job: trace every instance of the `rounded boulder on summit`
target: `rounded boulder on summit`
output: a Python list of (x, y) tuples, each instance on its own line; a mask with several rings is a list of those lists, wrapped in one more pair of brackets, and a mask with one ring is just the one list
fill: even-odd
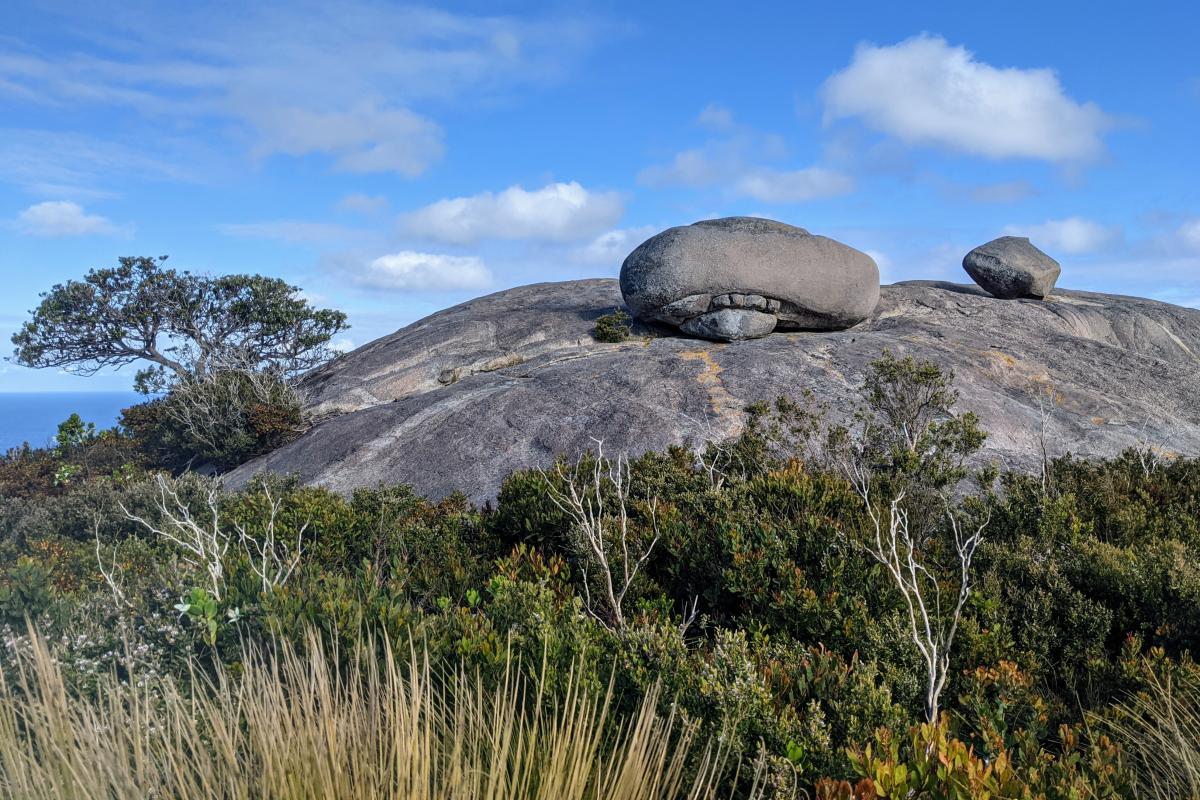
[(991, 241), (972, 250), (963, 258), (963, 267), (973, 280), (983, 289), (999, 299), (1028, 298), (1044, 299), (1053, 290), (1061, 271), (1060, 265), (1024, 237), (1004, 236)]
[(840, 242), (776, 221), (752, 217), (729, 217), (670, 228), (641, 243), (623, 262), (619, 283), (626, 304), (638, 319), (673, 325), (692, 335), (715, 340), (737, 340), (762, 337), (776, 330), (841, 330), (861, 322), (873, 312), (880, 298), (879, 271), (871, 257)]

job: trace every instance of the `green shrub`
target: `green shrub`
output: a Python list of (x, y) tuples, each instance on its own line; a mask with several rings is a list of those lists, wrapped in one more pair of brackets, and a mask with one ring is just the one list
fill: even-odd
[[(363, 641), (426, 654), (438, 675), (466, 667), (488, 692), (514, 670), (536, 665), (551, 701), (578, 687), (611, 694), (613, 713), (635, 713), (646, 693), (733, 756), (754, 761), (760, 785), (780, 794), (863, 799), (900, 784), (928, 796), (1129, 797), (1127, 764), (1145, 774), (1149, 747), (1102, 725), (1119, 718), (1155, 743), (1155, 715), (1183, 713), (1156, 696), (1146, 663), (1182, 690), (1200, 634), (1200, 549), (1194, 516), (1200, 489), (1200, 461), (1148, 462), (1133, 452), (1111, 460), (1051, 462), (1048, 479), (1011, 473), (959, 511), (991, 518), (950, 658), (941, 723), (921, 728), (925, 667), (913, 644), (908, 607), (855, 537), (869, 520), (860, 496), (818, 445), (829, 429), (804, 397), (757, 406), (742, 437), (699, 453), (679, 447), (629, 460), (624, 529), (615, 487), (602, 480), (606, 541), (620, 581), (623, 545), (637, 552), (659, 537), (623, 599), (622, 625), (593, 615), (605, 578), (556, 499), (571, 472), (526, 470), (507, 477), (495, 504), (476, 509), (460, 494), (433, 502), (400, 485), (362, 489), (349, 498), (290, 479), (259, 480), (241, 491), (213, 495), (221, 527), (233, 536), (222, 561), (222, 596), (209, 592), (206, 574), (179, 547), (128, 518), (127, 512), (160, 524), (161, 486), (142, 472), (113, 469), (133, 443), (144, 443), (137, 415), (159, 427), (162, 401), (129, 410), (126, 433), (91, 436), (72, 423), (58, 449), (13, 451), (0, 464), (0, 632), (14, 646), (0, 653), (0, 668), (13, 678), (11, 654), (31, 644), (20, 632), (26, 615), (38, 619), (72, 696), (94, 693), (112, 670), (122, 677), (138, 664), (183, 682), (239, 673), (246, 643), (307, 649), (309, 631), (318, 630), (344, 675), (363, 665)], [(944, 601), (957, 594), (957, 577), (938, 556), (939, 521), (979, 437), (970, 420), (926, 419), (932, 462), (892, 440), (873, 450), (880, 488), (910, 486), (911, 514), (931, 526), (918, 544)], [(300, 557), (286, 584), (266, 589), (239, 537), (300, 543)], [(934, 395), (951, 391), (926, 365), (892, 358), (877, 369)], [(208, 520), (210, 480), (190, 477), (169, 483), (196, 519)], [(902, 410), (910, 396), (879, 386), (876, 413), (858, 424), (879, 425), (889, 404)], [(1124, 748), (1077, 733), (1109, 730)], [(66, 484), (53, 481), (64, 463), (81, 468)], [(1155, 710), (1130, 705), (1140, 692), (1154, 696)], [(596, 461), (587, 455), (577, 465), (587, 474)]]
[(306, 427), (299, 397), (288, 383), (280, 378), (266, 374), (230, 371), (187, 382), (179, 382), (164, 396), (124, 411), (121, 424), (138, 442), (151, 463), (172, 470), (209, 465), (221, 469), (227, 469), (275, 449), (300, 435)]
[(955, 737), (945, 717), (936, 723), (924, 723), (910, 729), (906, 737), (882, 730), (873, 741), (853, 756), (856, 771), (863, 779), (853, 787), (846, 781), (825, 781), (817, 786), (816, 796), (825, 800), (875, 800), (879, 798), (927, 798), (931, 800), (973, 800), (977, 798), (1065, 798), (1086, 797), (1111, 798), (1131, 796), (1130, 774), (1122, 767), (1120, 749), (1103, 734), (1090, 743), (1081, 742), (1077, 731), (1065, 727), (1059, 731), (1060, 751), (1048, 752), (1029, 741), (1023, 748), (1002, 751), (993, 758), (984, 759), (967, 744)]
[(54, 600), (50, 575), (44, 566), (27, 556), (23, 556), (7, 569), (0, 579), (0, 614), (10, 623), (20, 625), (26, 618), (37, 619), (43, 614), (49, 611)]
[(616, 309), (610, 314), (602, 315), (596, 319), (593, 335), (598, 342), (607, 343), (619, 343), (625, 341), (632, 333), (630, 316), (623, 309)]
[(0, 497), (32, 497), (64, 494), (71, 489), (93, 481), (110, 479), (120, 481), (136, 477), (144, 464), (144, 459), (135, 442), (118, 429), (97, 431), (93, 423), (84, 423), (78, 414), (73, 414), (59, 426), (54, 447), (32, 448), (27, 444), (0, 455)]

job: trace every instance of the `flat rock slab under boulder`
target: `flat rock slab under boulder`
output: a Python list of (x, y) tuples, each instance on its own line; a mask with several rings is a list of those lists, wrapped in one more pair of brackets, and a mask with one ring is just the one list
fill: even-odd
[(1024, 297), (1042, 299), (1051, 293), (1060, 275), (1061, 269), (1058, 263), (1023, 237), (1004, 236), (975, 248), (964, 257), (963, 266), (972, 279), (982, 288), (997, 298), (1011, 299)]
[(836, 241), (787, 224), (757, 217), (730, 217), (671, 228), (652, 237), (633, 250), (623, 263), (619, 280), (625, 302), (637, 318), (672, 325), (693, 336), (726, 341), (762, 337), (776, 330), (831, 330), (847, 328), (865, 319), (874, 309), (879, 299), (879, 271), (870, 256)]
[(460, 489), (477, 503), (494, 498), (502, 479), (515, 469), (549, 465), (557, 453), (574, 457), (603, 439), (606, 453), (637, 453), (731, 436), (741, 429), (746, 404), (808, 389), (840, 412), (853, 406), (868, 363), (886, 348), (955, 369), (963, 409), (975, 411), (990, 434), (984, 456), (1009, 467), (1034, 469), (1040, 461), (1038, 392), (1056, 392), (1045, 434), (1051, 454), (1111, 455), (1142, 442), (1189, 456), (1200, 453), (1200, 311), (1129, 297), (1059, 290), (1048, 301), (999, 301), (974, 286), (923, 282), (884, 286), (878, 307), (866, 321), (849, 331), (785, 333), (725, 344), (640, 329), (622, 344), (600, 344), (590, 336), (596, 318), (620, 306), (621, 296), (616, 280), (588, 280), (518, 287), (447, 309), (341, 357), (304, 380), (312, 408), (334, 415), (297, 440), (228, 474), (229, 485), (241, 486), (256, 472), (296, 473), (302, 481), (344, 492), (381, 483), (407, 483), (434, 499)]

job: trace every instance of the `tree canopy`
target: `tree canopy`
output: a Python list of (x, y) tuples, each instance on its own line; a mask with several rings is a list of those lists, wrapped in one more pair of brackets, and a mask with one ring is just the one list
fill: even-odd
[(34, 368), (57, 367), (76, 374), (91, 375), (104, 368), (139, 362), (150, 362), (136, 376), (137, 389), (149, 393), (177, 382), (201, 378), (233, 369), (269, 372), (289, 378), (326, 361), (332, 354), (327, 345), (333, 336), (348, 327), (344, 312), (315, 308), (298, 295), (298, 288), (278, 278), (242, 274), (211, 276), (164, 268), (164, 257), (121, 257), (116, 268), (93, 269), (82, 279), (59, 284), (43, 294), (41, 303), (13, 338), (15, 362)]

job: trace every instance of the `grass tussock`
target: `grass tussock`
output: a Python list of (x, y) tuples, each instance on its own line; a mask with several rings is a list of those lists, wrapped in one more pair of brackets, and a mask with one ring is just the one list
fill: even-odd
[[(360, 658), (361, 666), (339, 671), (326, 656), (309, 657), (283, 645), (276, 653), (247, 652), (240, 675), (221, 669), (213, 679), (196, 679), (186, 693), (172, 679), (106, 681), (92, 699), (72, 696), (44, 642), (36, 637), (15, 678), (0, 684), (0, 795), (27, 798), (143, 798), (150, 797), (279, 798), (530, 799), (619, 798), (626, 800), (717, 797), (718, 778), (729, 764), (721, 748), (699, 740), (696, 727), (672, 713), (661, 714), (657, 693), (649, 693), (631, 716), (615, 715), (611, 692), (591, 691), (572, 678), (565, 691), (549, 692), (543, 682), (512, 669), (491, 689), (467, 671), (439, 676), (418, 653), (401, 660), (386, 647), (381, 658)], [(308, 653), (323, 653), (320, 643), (310, 638)]]
[(1137, 797), (1159, 800), (1179, 800), (1183, 798), (1200, 798), (1200, 681), (1186, 675), (1179, 677), (1168, 672), (1164, 674), (1147, 670), (1145, 688), (1115, 708), (1115, 713), (1108, 722), (1137, 778)]

